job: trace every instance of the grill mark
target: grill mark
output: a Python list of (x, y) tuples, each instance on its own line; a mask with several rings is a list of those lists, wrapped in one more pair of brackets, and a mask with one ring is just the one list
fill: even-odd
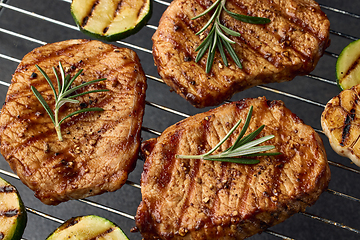
[(342, 134), (342, 138), (340, 144), (341, 147), (345, 146), (345, 142), (349, 136), (351, 127), (351, 123), (354, 121), (355, 117), (355, 110), (354, 108), (352, 109), (351, 110), (349, 115), (348, 113), (344, 122), (344, 126)]
[[(197, 32), (202, 28), (201, 24), (194, 25), (196, 23), (183, 13), (179, 13), (176, 17), (180, 19), (177, 21), (177, 25), (174, 26), (174, 29), (177, 34), (181, 34), (180, 39), (190, 39)], [(198, 52), (195, 51), (196, 46), (190, 47), (186, 47), (186, 45), (178, 42), (172, 39), (168, 39), (172, 44), (179, 52), (184, 53), (184, 57), (183, 61), (186, 62), (192, 61), (194, 62)], [(178, 94), (182, 95), (189, 101), (193, 103), (197, 103), (197, 101), (187, 90), (176, 78), (172, 77), (169, 85), (173, 84), (179, 89)], [(226, 81), (212, 81), (212, 85), (207, 85), (207, 88), (216, 91), (226, 85)], [(192, 78), (187, 75), (186, 71), (182, 71), (182, 76), (191, 84), (196, 83), (196, 81), (192, 81)], [(225, 48), (225, 53), (227, 57), (229, 64), (235, 65), (232, 59)], [(206, 61), (200, 61), (195, 63), (205, 70), (206, 65)], [(215, 52), (214, 65), (215, 66), (218, 60), (222, 60), (218, 52)], [(238, 69), (248, 74), (250, 74), (244, 67), (243, 69)], [(207, 59), (208, 53), (207, 51), (202, 59)], [(208, 74), (212, 75), (216, 74), (213, 70)], [(209, 33), (206, 29), (204, 33)], [(159, 66), (162, 64), (157, 64), (155, 65)], [(204, 9), (206, 8), (204, 5)]]
[[(119, 12), (120, 12), (121, 7), (123, 0), (120, 0), (118, 3), (116, 8), (113, 14), (113, 19), (111, 20), (114, 20)], [(102, 32), (104, 35), (108, 32), (109, 28), (109, 27), (110, 26), (106, 26), (103, 30)], [(110, 25), (112, 23), (108, 24)]]
[(5, 236), (4, 233), (0, 232), (0, 240), (4, 239)]
[(112, 227), (108, 229), (102, 233), (101, 233), (94, 237), (88, 240), (94, 240), (104, 237), (108, 234), (114, 231), (116, 229)]
[(185, 201), (181, 208), (182, 208), (180, 215), (178, 219), (178, 226), (181, 226), (182, 221), (185, 214), (189, 208), (191, 203), (190, 202), (192, 195), (193, 197), (193, 191), (194, 193), (196, 189), (195, 188), (196, 178), (199, 172), (200, 160), (193, 160), (194, 165), (193, 167), (188, 175), (190, 179), (189, 191), (187, 192)]
[[(280, 67), (277, 65), (279, 65), (278, 61), (276, 61), (277, 56), (272, 56), (272, 54), (264, 54), (260, 52), (258, 46), (254, 45), (251, 45), (251, 42), (246, 40), (243, 36), (243, 35), (238, 38), (232, 37), (231, 38), (236, 41), (236, 40), (240, 39), (250, 48), (260, 56), (269, 62), (275, 67)], [(291, 22), (313, 36), (319, 40), (319, 37), (308, 28), (305, 28), (303, 23), (299, 18), (295, 18), (293, 17)], [(241, 14), (254, 16), (256, 14), (252, 14), (254, 13), (249, 14), (249, 10), (243, 5), (238, 1), (232, 1), (232, 4), (236, 5), (238, 8), (242, 10)], [(290, 45), (291, 49), (295, 52), (296, 52), (299, 57), (300, 55), (303, 62), (307, 62), (311, 57), (306, 55), (300, 51), (296, 49)], [(275, 33), (266, 25), (262, 25), (260, 26), (264, 26), (264, 31), (267, 32), (272, 33), (278, 41), (278, 42), (285, 41), (278, 35), (280, 34)], [(271, 4), (275, 9), (276, 7), (276, 12), (279, 13), (278, 16), (284, 19), (288, 19), (290, 17), (286, 15), (283, 15), (279, 8), (275, 5), (273, 4), (269, 1), (268, 5), (269, 4)], [(236, 19), (231, 21), (236, 22)], [(231, 26), (226, 26), (230, 27), (231, 30)], [(235, 23), (234, 26), (236, 26)]]
[[(245, 44), (247, 48), (251, 49), (257, 56), (261, 57), (271, 64), (276, 68), (280, 67), (281, 61), (276, 60), (278, 57), (268, 53), (261, 53), (259, 47), (256, 45), (252, 45), (250, 41), (245, 38), (241, 35), (240, 37), (236, 37), (230, 36), (231, 39), (235, 41), (241, 46), (240, 41)], [(302, 59), (302, 62), (309, 62), (310, 56), (306, 56), (305, 54), (294, 48), (290, 48)], [(232, 20), (231, 24), (225, 24), (230, 22), (228, 21), (223, 21), (227, 19), (225, 18), (222, 19), (222, 23), (227, 27), (236, 31), (233, 26), (236, 26), (237, 21), (229, 17), (227, 18)], [(253, 14), (248, 14), (248, 10), (245, 6), (240, 3), (236, 1), (232, 1), (238, 8), (242, 10), (242, 14), (249, 15), (255, 15)], [(182, 22), (186, 24), (189, 29), (192, 29), (194, 34), (200, 29), (195, 29), (190, 26), (189, 22), (185, 18), (181, 18)], [(226, 55), (229, 62), (233, 64), (233, 61), (226, 50), (225, 51)], [(276, 35), (279, 42), (282, 40), (278, 34), (273, 33), (276, 38)], [(197, 64), (198, 64), (205, 68), (205, 61), (203, 64), (200, 60)], [(265, 31), (272, 32), (266, 25), (262, 25), (265, 27)], [(250, 74), (246, 68), (240, 69), (247, 74)], [(208, 6), (202, 4), (198, 2), (205, 10)], [(205, 54), (204, 57), (208, 57)], [(194, 56), (193, 54), (190, 55)]]
[(146, 5), (147, 1), (148, 0), (143, 0), (143, 3), (140, 9), (138, 10), (137, 15), (137, 19), (139, 19), (139, 17), (141, 14)]
[[(63, 48), (58, 51), (53, 52), (49, 55), (41, 54), (36, 54), (36, 60), (34, 64), (38, 62), (51, 62), (51, 59), (59, 56), (57, 55), (69, 55), (68, 51), (69, 52), (73, 51), (73, 45), (69, 45)], [(81, 114), (73, 116), (70, 121), (66, 121), (61, 125), (62, 131), (67, 131), (65, 130), (85, 118), (91, 114), (100, 114), (96, 112), (86, 112)], [(29, 140), (20, 147), (27, 147), (32, 144), (52, 134), (56, 131), (52, 128), (47, 131), (35, 136), (31, 136)], [(111, 101), (110, 93), (107, 98), (103, 98), (101, 102), (96, 105), (98, 107), (102, 107), (106, 105), (106, 103)], [(34, 117), (36, 113), (34, 111), (30, 114), (22, 116), (22, 121), (26, 121), (26, 120)], [(115, 123), (111, 124), (105, 124), (102, 128), (103, 131), (107, 131), (107, 130), (112, 128)], [(9, 159), (12, 155), (18, 151), (18, 148), (14, 148), (10, 154), (7, 154), (7, 159)], [(87, 59), (88, 62), (93, 62), (97, 60), (96, 56)], [(108, 53), (113, 51), (113, 48), (110, 48), (102, 54), (106, 55)], [(1, 127), (1, 133), (11, 124), (10, 122), (6, 126)], [(78, 66), (85, 63), (82, 60), (72, 66)], [(6, 101), (10, 101), (17, 96), (12, 96)], [(127, 116), (122, 119), (125, 121), (132, 116)], [(28, 93), (29, 91), (28, 89), (23, 91), (18, 92)], [(28, 65), (24, 65), (22, 69), (26, 69)], [(42, 109), (44, 115), (48, 114)], [(75, 68), (69, 68), (74, 72)], [(66, 152), (70, 149), (65, 149), (64, 152)], [(84, 41), (88, 43), (88, 40)], [(55, 104), (49, 104), (51, 106)], [(60, 111), (60, 117), (62, 111)], [(35, 86), (37, 84), (32, 84)], [(101, 78), (101, 76), (97, 78)]]
[(13, 186), (9, 185), (5, 186), (0, 187), (0, 193), (15, 193), (16, 191), (16, 190)]
[(122, 6), (123, 0), (120, 0), (118, 3), (116, 8), (114, 12), (113, 18), (115, 18), (120, 11)]
[[(29, 64), (20, 63), (20, 64), (16, 70), (15, 73), (23, 73), (23, 72), (28, 70), (29, 65), (33, 65), (38, 64), (42, 62), (46, 63), (49, 62), (53, 62), (51, 58), (57, 58), (60, 56), (58, 55), (65, 56), (73, 56), (70, 53), (80, 44), (84, 44), (83, 50), (86, 46), (91, 40), (79, 40), (79, 42), (75, 44), (71, 44), (64, 46), (62, 45), (58, 50), (49, 52), (50, 51), (46, 51), (46, 53), (43, 53), (43, 52), (36, 49), (30, 52), (32, 56), (33, 61), (29, 62)], [(87, 60), (88, 62), (91, 61), (98, 60), (97, 56), (93, 57), (95, 58), (89, 58), (93, 60)], [(75, 52), (78, 52), (82, 49), (76, 49)], [(58, 64), (58, 60), (56, 60), (56, 64)], [(35, 67), (32, 68), (36, 69)], [(88, 56), (85, 57), (88, 58)], [(57, 47), (56, 45), (55, 48)]]
[(345, 74), (344, 72), (343, 78), (346, 78), (349, 74), (350, 76), (351, 71), (353, 71), (360, 63), (360, 55), (349, 68), (346, 72)]
[[(42, 141), (42, 139), (46, 139), (49, 135), (53, 135), (55, 131), (55, 128), (51, 128), (47, 131), (41, 132), (36, 135), (29, 136), (27, 140), (22, 143), (19, 147), (15, 147), (12, 152), (6, 155), (7, 159), (19, 151), (19, 149), (24, 149), (34, 144), (39, 141)], [(96, 112), (85, 112), (71, 117), (69, 121), (64, 121), (61, 125), (62, 132), (81, 121), (91, 115), (100, 114)], [(103, 131), (107, 131), (107, 130), (112, 128), (115, 124), (114, 122), (111, 124), (103, 124), (102, 128), (100, 129)], [(108, 101), (111, 101), (110, 97), (106, 98), (107, 101), (101, 101), (101, 104), (97, 104), (98, 108), (99, 107), (105, 106)], [(27, 120), (26, 116), (22, 116), (22, 122), (27, 122)], [(30, 118), (36, 114), (34, 111), (31, 115), (29, 113), (29, 118)], [(130, 117), (131, 116), (125, 116), (124, 121)], [(8, 127), (9, 127), (10, 123), (4, 127), (4, 129)], [(43, 109), (44, 113), (43, 114), (47, 116), (47, 113)]]
[[(38, 53), (35, 58), (34, 56), (35, 61), (31, 63), (33, 65), (38, 64), (41, 62), (55, 62), (51, 59), (60, 57), (58, 56), (60, 55), (65, 56), (72, 55), (70, 54), (73, 50), (74, 45), (69, 45), (65, 47), (53, 52), (49, 54), (44, 54)], [(23, 95), (28, 96), (26, 95), (30, 92), (28, 88), (18, 92), (18, 94), (13, 94), (7, 98), (6, 102), (12, 101), (14, 99), (18, 98), (19, 95)], [(77, 68), (82, 65), (84, 65), (84, 61), (79, 61), (79, 62), (71, 64), (70, 65), (75, 67), (70, 67), (71, 72), (74, 72), (76, 68)], [(87, 60), (85, 61), (90, 63), (99, 61), (98, 60), (98, 56), (94, 56), (90, 58), (86, 56)], [(19, 66), (19, 68), (15, 71), (21, 73), (22, 75), (22, 70), (27, 69), (28, 65), (21, 65), (23, 66)], [(46, 83), (44, 78), (44, 81), (31, 84), (35, 87)], [(106, 51), (104, 51), (103, 55), (107, 55), (109, 52), (113, 51), (113, 48), (111, 48)], [(57, 87), (57, 82), (53, 82), (54, 86)], [(90, 40), (86, 40), (81, 43), (85, 43), (89, 41)], [(101, 78), (104, 76), (99, 74), (99, 78)], [(64, 62), (67, 63), (68, 65), (68, 62)]]
[[(169, 143), (163, 148), (167, 150), (163, 150), (164, 154), (162, 160), (163, 162), (164, 160), (164, 167), (159, 176), (157, 180), (158, 180), (159, 188), (164, 190), (166, 188), (172, 177), (173, 167), (174, 169), (174, 163), (176, 162), (175, 155), (179, 146), (179, 141), (181, 137), (182, 133), (182, 131), (176, 131), (171, 137)], [(167, 149), (165, 148), (168, 147)], [(155, 208), (150, 208), (153, 209)]]
[(100, 2), (99, 0), (98, 0), (96, 1), (95, 1), (89, 13), (88, 14), (88, 15), (83, 18), (81, 23), (81, 27), (85, 27), (86, 26), (89, 19), (92, 15), (96, 7)]
[[(175, 21), (179, 24), (174, 27), (176, 27), (175, 31), (178, 33), (181, 32), (182, 36), (181, 40), (182, 39), (188, 39), (186, 30), (188, 30), (189, 36), (193, 36), (200, 30), (207, 19), (203, 20), (207, 16), (203, 16), (200, 21), (201, 21), (200, 24), (195, 24), (198, 22), (192, 20), (185, 14), (181, 12), (175, 16), (181, 20), (177, 21)], [(182, 44), (178, 44), (180, 43), (174, 41), (173, 44), (174, 45), (180, 48), (179, 52), (184, 52), (186, 57), (189, 58), (190, 55), (192, 59), (195, 59), (197, 54), (196, 50), (195, 52), (196, 45), (195, 48), (188, 49), (184, 48)], [(202, 1), (197, 0), (197, 4), (201, 6), (203, 10), (207, 9), (211, 5), (204, 5), (206, 4)], [(196, 63), (201, 66), (204, 70), (205, 69), (205, 65), (207, 64), (202, 62), (204, 61), (200, 61)], [(203, 58), (207, 58), (207, 53), (204, 54)], [(204, 33), (208, 33), (208, 29), (207, 31), (206, 29)], [(178, 26), (181, 22), (182, 26)]]
[(0, 212), (0, 216), (3, 216), (9, 218), (19, 215), (19, 210), (17, 209), (9, 209), (11, 210), (2, 211)]
[[(208, 209), (209, 215), (210, 217), (208, 221), (204, 224), (210, 226), (215, 226), (216, 218), (219, 217), (215, 215), (215, 213), (220, 204), (220, 198), (219, 191), (227, 188), (225, 187), (228, 183), (226, 179), (226, 173), (229, 168), (229, 164), (225, 162), (221, 162), (220, 164), (221, 172), (219, 176), (217, 178), (219, 182), (215, 181), (214, 183), (215, 183), (216, 192), (213, 200), (212, 207)], [(221, 139), (218, 133), (218, 131), (213, 131), (217, 133), (217, 141), (215, 142), (219, 142)], [(217, 163), (212, 162), (213, 166)], [(223, 182), (223, 180), (226, 180), (226, 182)], [(210, 132), (209, 130), (206, 132)], [(217, 184), (221, 184), (220, 186)]]
[[(181, 226), (181, 224), (185, 214), (187, 213), (187, 209), (189, 209), (191, 202), (190, 202), (192, 195), (193, 197), (193, 192), (196, 192), (196, 187), (194, 187), (196, 183), (196, 178), (198, 175), (200, 167), (201, 160), (196, 159), (188, 161), (193, 161), (194, 166), (190, 171), (190, 172), (191, 173), (186, 175), (189, 176), (190, 181), (189, 190), (186, 194), (185, 196), (186, 198), (183, 205), (182, 204), (182, 209), (180, 213), (180, 215), (177, 221), (177, 226)], [(208, 121), (204, 119), (201, 126), (203, 128), (202, 132), (200, 129), (199, 133), (200, 131), (203, 135), (197, 139), (203, 142), (204, 140), (204, 144), (200, 143), (199, 146), (206, 146), (206, 145), (205, 141), (208, 130), (209, 126), (209, 121)]]

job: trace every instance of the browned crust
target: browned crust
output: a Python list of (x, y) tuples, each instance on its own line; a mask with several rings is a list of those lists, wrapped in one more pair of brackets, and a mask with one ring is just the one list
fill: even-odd
[[(40, 200), (47, 204), (56, 204), (71, 199), (76, 199), (98, 194), (108, 191), (114, 191), (121, 187), (127, 180), (128, 173), (134, 169), (139, 152), (142, 120), (145, 104), (146, 78), (136, 53), (130, 50), (103, 43), (99, 41), (81, 40), (69, 40), (62, 42), (49, 44), (35, 49), (25, 56), (15, 72), (0, 116), (0, 131), (1, 153), (23, 182), (32, 189)], [(59, 115), (62, 117), (83, 107), (101, 107), (105, 111), (80, 114), (68, 119), (61, 125), (64, 142), (58, 141), (53, 124), (44, 109), (31, 91), (30, 86), (35, 86), (52, 108), (54, 104), (54, 96), (45, 79), (35, 67), (36, 63), (49, 75), (57, 89), (55, 77), (51, 68), (58, 65), (60, 60), (68, 74), (74, 75), (78, 70), (84, 69), (83, 73), (75, 81), (73, 85), (78, 85), (83, 82), (101, 78), (107, 78), (107, 80), (87, 87), (80, 91), (99, 89), (108, 89), (110, 92), (94, 93), (78, 98), (81, 104), (67, 104), (61, 108)]]
[[(147, 156), (141, 180), (143, 198), (136, 215), (136, 224), (145, 239), (243, 239), (281, 222), (299, 211), (304, 211), (306, 207), (313, 204), (327, 187), (330, 179), (330, 172), (322, 140), (314, 130), (305, 124), (279, 101), (268, 101), (264, 98), (247, 99), (222, 106), (213, 110), (190, 117), (166, 129), (159, 138), (143, 142), (142, 153)], [(258, 165), (246, 165), (198, 160), (187, 160), (174, 158), (176, 154), (202, 154), (212, 148), (240, 118), (244, 120), (251, 104), (254, 108), (253, 118), (249, 128), (253, 131), (262, 124), (266, 125), (260, 136), (274, 134), (275, 138), (268, 143), (274, 145), (281, 155), (274, 157), (263, 157)], [(220, 148), (227, 149), (237, 136), (238, 132)]]
[(195, 35), (207, 21), (207, 17), (191, 20), (195, 16), (211, 5), (211, 1), (189, 0), (174, 0), (163, 15), (159, 23), (159, 27), (153, 37), (153, 50), (154, 60), (160, 75), (165, 82), (180, 95), (196, 107), (201, 107), (217, 105), (230, 98), (235, 93), (264, 83), (288, 81), (299, 75), (304, 75), (312, 71), (325, 50), (329, 45), (329, 21), (316, 2), (308, 0), (276, 1), (261, 0), (241, 1), (227, 1), (227, 8), (232, 11), (253, 16), (266, 17), (271, 19), (271, 23), (266, 25), (255, 25), (239, 22), (223, 14), (222, 23), (226, 26), (241, 33), (240, 37), (231, 37), (236, 43), (234, 47), (243, 65), (243, 69), (237, 68), (231, 59), (229, 67), (225, 67), (219, 53), (216, 53), (213, 68), (209, 74), (205, 73), (206, 60), (207, 54), (199, 62), (195, 63), (197, 53), (195, 50), (204, 37)]

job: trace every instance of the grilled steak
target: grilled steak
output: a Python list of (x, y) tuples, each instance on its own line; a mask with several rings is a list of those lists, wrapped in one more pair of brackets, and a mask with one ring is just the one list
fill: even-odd
[(342, 156), (350, 158), (356, 165), (360, 166), (360, 145), (359, 139), (360, 135), (359, 130), (359, 106), (360, 96), (359, 98), (360, 90), (360, 85), (357, 85), (349, 89), (343, 91), (337, 96), (331, 99), (327, 104), (321, 116), (321, 124), (325, 134), (328, 138), (331, 146), (335, 152)]
[[(126, 182), (128, 174), (135, 166), (139, 151), (141, 127), (145, 101), (146, 79), (135, 52), (97, 41), (83, 40), (71, 40), (62, 42), (49, 44), (33, 50), (25, 56), (15, 72), (7, 94), (6, 101), (1, 111), (0, 128), (1, 153), (23, 182), (35, 192), (35, 196), (47, 204), (56, 204), (71, 199), (77, 199), (118, 189)], [(54, 105), (54, 94), (45, 79), (35, 67), (37, 63), (49, 76), (57, 89), (56, 78), (51, 68), (58, 65), (60, 60), (67, 73), (73, 75), (81, 69), (84, 69), (83, 73), (76, 79), (72, 86), (95, 79), (107, 78), (107, 80), (80, 89), (77, 93), (98, 89), (106, 89), (110, 91), (87, 94), (77, 98), (81, 104), (68, 103), (60, 109), (59, 117), (62, 118), (70, 113), (85, 107), (101, 107), (105, 111), (82, 113), (67, 119), (61, 125), (63, 138), (62, 142), (58, 140), (52, 121), (40, 103), (30, 89), (31, 85), (37, 88), (52, 109)]]
[(325, 50), (329, 44), (329, 21), (316, 2), (309, 0), (272, 1), (258, 0), (245, 1), (235, 0), (226, 1), (227, 9), (233, 12), (246, 15), (269, 18), (271, 23), (264, 25), (257, 25), (245, 23), (235, 20), (225, 13), (221, 14), (221, 22), (227, 27), (240, 33), (241, 37), (230, 37), (236, 42), (233, 46), (243, 65), (243, 69), (238, 68), (228, 55), (229, 66), (225, 67), (219, 52), (215, 54), (214, 64), (210, 73), (206, 74), (205, 70), (207, 54), (196, 64), (195, 59), (197, 54), (195, 50), (200, 44), (208, 33), (209, 29), (205, 31), (205, 36), (195, 35), (205, 24), (210, 19), (211, 13), (195, 20), (190, 20), (198, 15), (211, 5), (213, 1), (205, 0), (174, 0), (164, 13), (159, 23), (159, 27), (153, 37), (153, 55), (160, 75), (165, 82), (179, 94), (196, 107), (202, 107), (216, 105), (231, 97), (235, 93), (257, 85), (274, 82), (280, 82), (292, 80), (296, 75), (304, 75), (312, 71)]
[[(150, 139), (142, 144), (142, 153), (147, 156), (141, 180), (142, 201), (137, 211), (136, 224), (145, 239), (243, 239), (283, 221), (287, 218), (313, 204), (327, 187), (330, 179), (330, 172), (322, 140), (314, 130), (305, 124), (279, 101), (268, 101), (264, 98), (248, 99), (221, 106), (216, 109), (190, 117), (168, 128), (156, 139)], [(192, 155), (204, 154), (216, 145), (239, 119), (245, 120), (250, 105), (254, 107), (253, 114), (248, 131), (253, 131), (263, 124), (267, 125), (258, 137), (274, 134), (274, 138), (265, 144), (274, 146), (281, 155), (265, 157), (259, 157), (260, 163), (255, 165), (246, 165), (213, 161), (175, 158), (175, 154)], [(223, 151), (233, 144), (244, 122), (216, 152)]]

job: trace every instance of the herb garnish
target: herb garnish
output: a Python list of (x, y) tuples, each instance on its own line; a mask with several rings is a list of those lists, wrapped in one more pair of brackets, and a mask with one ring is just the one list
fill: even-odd
[[(188, 159), (197, 159), (217, 161), (237, 163), (246, 164), (256, 164), (260, 161), (256, 159), (251, 159), (251, 157), (262, 156), (270, 156), (277, 155), (281, 154), (277, 152), (263, 153), (276, 147), (272, 145), (256, 146), (275, 137), (274, 135), (270, 135), (253, 140), (262, 130), (266, 126), (264, 125), (260, 126), (257, 130), (243, 137), (249, 125), (252, 113), (253, 107), (251, 106), (248, 113), (246, 120), (242, 129), (238, 137), (233, 145), (223, 152), (218, 154), (210, 155), (215, 151), (225, 142), (234, 131), (238, 127), (242, 120), (240, 119), (220, 142), (212, 149), (208, 152), (204, 154), (200, 155), (176, 155), (177, 158)], [(240, 158), (238, 157), (243, 156)]]
[(206, 73), (209, 73), (212, 66), (215, 54), (215, 48), (217, 47), (224, 62), (225, 66), (228, 66), (228, 62), (224, 50), (224, 46), (231, 57), (239, 68), (242, 68), (242, 65), (236, 53), (231, 44), (235, 44), (235, 42), (225, 35), (225, 33), (238, 38), (241, 34), (226, 27), (220, 22), (220, 17), (222, 10), (229, 14), (232, 18), (246, 23), (257, 24), (266, 24), (270, 22), (270, 19), (266, 18), (249, 16), (239, 14), (229, 11), (225, 6), (226, 0), (217, 0), (207, 9), (203, 12), (192, 19), (193, 20), (203, 16), (208, 13), (215, 8), (216, 8), (209, 20), (201, 30), (196, 33), (196, 35), (203, 33), (212, 23), (212, 26), (209, 33), (203, 42), (197, 47), (196, 51), (199, 51), (195, 61), (196, 63), (200, 60), (207, 50), (209, 50), (206, 65)]
[(61, 75), (61, 81), (54, 66), (53, 70), (57, 80), (58, 88), (58, 93), (57, 93), (53, 84), (48, 75), (37, 65), (35, 65), (47, 81), (51, 88), (54, 94), (55, 98), (55, 108), (53, 112), (45, 100), (35, 87), (31, 86), (31, 89), (50, 117), (55, 127), (59, 141), (63, 141), (60, 125), (64, 120), (75, 115), (83, 112), (96, 111), (103, 111), (103, 108), (86, 108), (78, 110), (66, 116), (59, 121), (58, 113), (60, 108), (66, 103), (79, 103), (79, 101), (74, 98), (87, 94), (97, 92), (104, 92), (109, 90), (105, 89), (101, 89), (84, 92), (77, 94), (68, 96), (77, 90), (83, 87), (97, 82), (106, 80), (106, 78), (89, 81), (75, 87), (71, 88), (71, 85), (78, 76), (82, 73), (83, 69), (80, 70), (71, 78), (70, 74), (66, 75), (63, 67), (60, 61), (59, 63), (59, 67)]

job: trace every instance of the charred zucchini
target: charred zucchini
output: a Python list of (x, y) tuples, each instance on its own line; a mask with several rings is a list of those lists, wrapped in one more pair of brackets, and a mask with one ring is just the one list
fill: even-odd
[(351, 43), (343, 49), (341, 53), (338, 58), (336, 65), (337, 83), (340, 89), (343, 90), (348, 89), (355, 85), (360, 84), (360, 39)]
[(140, 30), (147, 22), (150, 18), (152, 13), (152, 0), (73, 0), (71, 6), (71, 13), (76, 23), (79, 27), (81, 31), (94, 37), (108, 41), (114, 41), (122, 39)]
[(98, 216), (92, 215), (83, 216), (72, 218), (65, 222), (50, 235), (46, 240), (71, 240), (69, 239), (84, 240), (95, 239), (100, 240), (107, 239), (128, 240), (128, 239), (124, 232), (120, 228), (110, 221), (104, 218)]
[(23, 233), (27, 222), (27, 216), (25, 208), (18, 192), (15, 187), (0, 177), (0, 239), (5, 240), (16, 240), (21, 239)]

